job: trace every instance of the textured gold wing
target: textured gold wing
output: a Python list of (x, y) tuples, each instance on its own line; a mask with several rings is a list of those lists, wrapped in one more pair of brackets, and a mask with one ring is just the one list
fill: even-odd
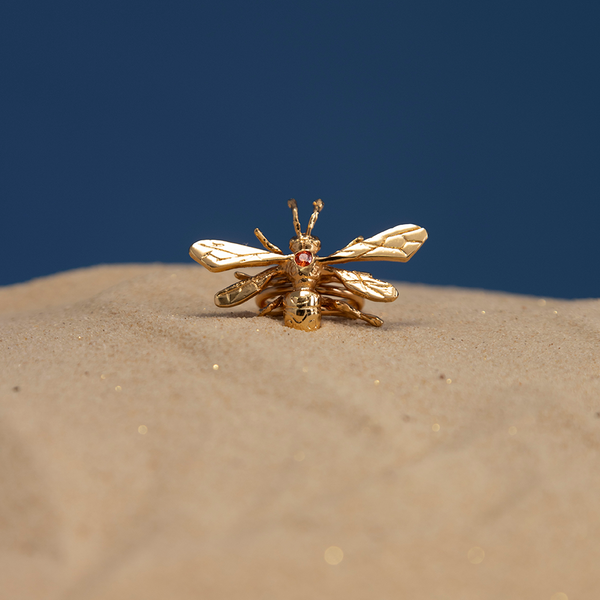
[(368, 239), (358, 238), (340, 250), (329, 256), (318, 260), (327, 264), (331, 264), (354, 261), (362, 261), (381, 260), (405, 262), (411, 258), (426, 240), (428, 236), (426, 230), (416, 225), (409, 224), (397, 226), (384, 231)]
[(294, 255), (282, 255), (251, 247), (219, 240), (202, 240), (195, 243), (190, 247), (189, 254), (194, 260), (212, 272), (219, 272), (239, 267), (261, 267), (284, 262)]
[(231, 285), (217, 293), (214, 298), (215, 304), (219, 307), (227, 307), (236, 306), (246, 301), (260, 293), (263, 289), (279, 271), (279, 267), (275, 266), (264, 271), (255, 276), (246, 278)]
[(371, 274), (363, 272), (343, 270), (335, 268), (329, 268), (328, 271), (333, 273), (343, 284), (349, 290), (355, 294), (369, 300), (381, 302), (390, 302), (395, 300), (398, 296), (398, 292), (394, 286), (387, 282), (374, 278)]

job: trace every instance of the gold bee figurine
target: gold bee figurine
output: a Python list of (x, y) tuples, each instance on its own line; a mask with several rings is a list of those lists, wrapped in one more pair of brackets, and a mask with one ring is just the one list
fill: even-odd
[(321, 246), (320, 240), (311, 234), (324, 203), (320, 199), (316, 201), (305, 234), (301, 231), (296, 201), (292, 198), (287, 204), (292, 210), (296, 236), (291, 239), (289, 245), (292, 254), (285, 254), (267, 239), (257, 227), (254, 232), (266, 251), (220, 240), (201, 240), (191, 246), (189, 252), (192, 258), (212, 272), (219, 272), (239, 267), (259, 267), (274, 265), (253, 277), (238, 271), (234, 275), (239, 281), (217, 293), (214, 299), (217, 307), (230, 307), (238, 305), (254, 297), (260, 310), (259, 316), (283, 314), (285, 326), (306, 331), (313, 331), (321, 327), (321, 315), (331, 315), (362, 320), (374, 326), (381, 326), (384, 322), (377, 316), (361, 312), (365, 299), (380, 302), (391, 302), (397, 298), (398, 292), (391, 284), (374, 278), (368, 273), (338, 269), (330, 265), (347, 262), (382, 260), (407, 262), (428, 238), (426, 230), (415, 225), (401, 225), (382, 232), (370, 238), (357, 237), (342, 249), (324, 258), (316, 256)]

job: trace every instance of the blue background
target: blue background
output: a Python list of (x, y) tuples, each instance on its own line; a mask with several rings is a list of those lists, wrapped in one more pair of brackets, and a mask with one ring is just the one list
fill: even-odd
[(368, 236), (402, 222), (426, 226), (431, 238), (410, 263), (367, 263), (367, 270), (390, 279), (475, 287), (566, 298), (600, 296), (598, 229), (600, 225), (600, 43), (600, 3), (502, 2), (197, 2), (46, 2), (4, 0), (0, 6), (0, 119), (1, 285), (72, 268), (100, 263), (150, 261), (189, 262), (187, 247), (200, 238), (214, 238), (258, 245), (251, 231), (257, 226), (282, 249), (294, 233), (287, 198), (296, 197), (304, 226), (316, 197), (326, 202), (314, 232), (323, 240), (323, 254), (333, 252), (358, 235)]

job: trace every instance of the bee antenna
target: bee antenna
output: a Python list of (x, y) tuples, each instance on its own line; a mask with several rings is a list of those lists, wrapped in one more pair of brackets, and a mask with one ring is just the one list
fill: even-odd
[(302, 235), (298, 212), (297, 204), (295, 199), (289, 199), (288, 202), (288, 206), (292, 209), (293, 217), (293, 222), (295, 230), (297, 237), (299, 237)]
[(312, 230), (318, 218), (319, 213), (323, 208), (324, 204), (321, 199), (319, 199), (313, 203), (314, 209), (309, 221), (307, 228), (306, 234), (307, 236), (311, 235)]

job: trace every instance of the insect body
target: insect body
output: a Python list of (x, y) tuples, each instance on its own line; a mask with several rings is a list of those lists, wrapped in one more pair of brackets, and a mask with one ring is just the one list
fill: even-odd
[(266, 239), (258, 228), (254, 232), (265, 250), (217, 240), (200, 240), (190, 247), (190, 256), (213, 273), (241, 267), (257, 267), (274, 265), (256, 275), (252, 276), (239, 272), (234, 272), (238, 282), (215, 294), (215, 304), (219, 307), (230, 307), (238, 305), (254, 297), (260, 309), (259, 316), (283, 314), (285, 326), (310, 331), (320, 328), (322, 315), (333, 315), (362, 320), (374, 326), (380, 326), (384, 323), (379, 317), (361, 312), (365, 299), (381, 302), (391, 302), (397, 298), (398, 292), (391, 284), (374, 278), (369, 273), (341, 270), (332, 265), (353, 261), (383, 260), (407, 262), (427, 238), (426, 230), (415, 225), (400, 225), (367, 239), (359, 237), (335, 253), (323, 258), (316, 256), (321, 246), (319, 238), (312, 236), (312, 230), (323, 207), (322, 200), (316, 200), (305, 234), (301, 230), (296, 201), (292, 199), (287, 203), (292, 210), (296, 236), (290, 240), (290, 254), (286, 254)]

